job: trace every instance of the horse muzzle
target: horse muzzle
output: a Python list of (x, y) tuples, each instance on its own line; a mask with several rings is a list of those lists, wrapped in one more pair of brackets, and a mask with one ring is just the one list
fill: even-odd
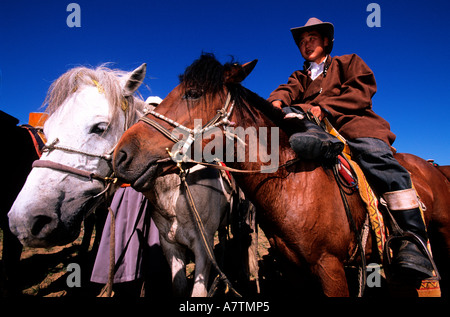
[[(29, 199), (28, 195), (19, 195), (8, 214), (10, 230), (20, 240), (23, 245), (31, 247), (49, 247), (57, 245), (64, 245), (76, 239), (79, 234), (81, 226), (82, 216), (78, 209), (75, 209), (76, 204), (83, 205), (88, 204), (85, 202), (75, 201), (65, 206), (61, 200), (55, 201), (48, 197), (45, 199), (39, 200)], [(31, 193), (27, 193), (31, 196), (34, 197)]]
[(63, 229), (61, 223), (56, 214), (43, 213), (31, 216), (20, 216), (12, 209), (10, 213), (8, 214), (9, 218), (10, 229), (14, 235), (16, 235), (22, 244), (29, 247), (49, 247), (57, 245), (63, 245), (74, 240), (76, 238), (76, 234), (71, 234)]
[(115, 176), (122, 182), (127, 183), (139, 191), (149, 189), (155, 178), (159, 176), (162, 171), (158, 163), (158, 159), (145, 156), (140, 152), (138, 147), (132, 144), (128, 143), (116, 149), (114, 154), (113, 165)]

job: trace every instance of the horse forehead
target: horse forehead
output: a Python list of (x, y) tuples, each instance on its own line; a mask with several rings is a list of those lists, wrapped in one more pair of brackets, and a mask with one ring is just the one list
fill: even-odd
[(89, 86), (79, 92), (72, 95), (72, 98), (68, 99), (66, 106), (66, 114), (72, 116), (76, 116), (76, 118), (81, 119), (88, 120), (93, 117), (98, 116), (102, 116), (110, 118), (112, 115), (109, 103), (104, 93), (100, 93), (96, 87)]
[(76, 92), (70, 96), (58, 110), (50, 116), (45, 125), (45, 134), (59, 133), (70, 130), (67, 128), (77, 129), (82, 128), (96, 120), (111, 120), (112, 114), (108, 101), (104, 94), (98, 92), (97, 88), (93, 87), (87, 87), (77, 92)]

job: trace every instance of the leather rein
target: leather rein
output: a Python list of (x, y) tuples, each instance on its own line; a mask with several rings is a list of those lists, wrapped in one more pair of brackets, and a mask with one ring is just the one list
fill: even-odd
[[(235, 100), (231, 101), (231, 94), (228, 92), (226, 101), (223, 107), (217, 111), (217, 113), (205, 126), (200, 129), (196, 128), (192, 129), (188, 128), (169, 118), (153, 110), (147, 111), (139, 120), (151, 126), (161, 133), (164, 136), (175, 143), (180, 143), (184, 140), (181, 140), (170, 131), (154, 120), (146, 116), (149, 114), (168, 123), (176, 128), (188, 133), (188, 136), (184, 143), (174, 154), (167, 147), (166, 150), (169, 156), (168, 158), (158, 160), (156, 163), (164, 163), (172, 161), (176, 163), (181, 172), (183, 172), (182, 163), (188, 163), (197, 164), (213, 168), (230, 172), (243, 173), (248, 173), (252, 174), (257, 173), (262, 173), (261, 169), (251, 170), (247, 170), (231, 168), (227, 166), (218, 165), (205, 162), (196, 161), (188, 157), (186, 153), (194, 141), (202, 134), (216, 127), (223, 126), (221, 127), (232, 126), (236, 123), (229, 120), (234, 109)], [(277, 169), (287, 167), (298, 162), (300, 158), (295, 158), (279, 166), (274, 167), (274, 173)], [(265, 169), (265, 173), (271, 172), (269, 169)]]
[[(98, 174), (73, 167), (59, 163), (48, 160), (37, 160), (33, 162), (32, 168), (47, 168), (71, 174), (85, 178), (90, 181), (95, 180), (99, 181), (105, 184), (105, 190), (92, 197), (96, 198), (105, 193), (109, 189), (110, 185), (117, 182), (117, 178), (113, 178), (113, 172), (108, 176), (102, 176)], [(58, 150), (71, 153), (79, 154), (87, 156), (100, 158), (105, 160), (110, 166), (112, 159), (112, 154), (115, 148), (105, 154), (95, 154), (64, 146), (60, 146), (56, 145), (60, 141), (57, 137), (53, 142), (48, 145), (45, 145), (41, 152), (50, 152), (54, 150)]]

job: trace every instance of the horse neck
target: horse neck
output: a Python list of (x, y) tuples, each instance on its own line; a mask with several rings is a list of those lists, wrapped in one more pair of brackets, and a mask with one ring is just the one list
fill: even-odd
[[(245, 151), (245, 159), (243, 162), (236, 160), (232, 162), (227, 162), (227, 164), (235, 168), (251, 170), (260, 169), (262, 165), (267, 166), (268, 162), (264, 163), (259, 154), (269, 153), (271, 158), (275, 158), (275, 154), (279, 165), (285, 164), (286, 162), (295, 158), (295, 154), (290, 148), (287, 135), (276, 123), (280, 123), (278, 110), (275, 109), (275, 115), (271, 117), (275, 119), (272, 121), (265, 113), (269, 114), (273, 111), (265, 100), (255, 95), (251, 101), (247, 100), (241, 100), (236, 103), (234, 112), (231, 119), (236, 125), (244, 130), (251, 129), (255, 129), (258, 147), (256, 163), (249, 160), (251, 147), (246, 142)], [(273, 141), (279, 144), (272, 144)]]

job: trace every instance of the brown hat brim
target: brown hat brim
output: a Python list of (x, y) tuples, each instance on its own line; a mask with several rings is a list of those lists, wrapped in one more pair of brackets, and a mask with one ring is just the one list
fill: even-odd
[(301, 35), (305, 32), (309, 32), (315, 30), (317, 31), (325, 37), (329, 38), (329, 44), (327, 48), (327, 52), (325, 53), (329, 54), (332, 50), (334, 41), (334, 25), (328, 22), (320, 22), (322, 23), (307, 25), (300, 27), (292, 28), (291, 31), (292, 34), (295, 42), (298, 47), (301, 39)]

